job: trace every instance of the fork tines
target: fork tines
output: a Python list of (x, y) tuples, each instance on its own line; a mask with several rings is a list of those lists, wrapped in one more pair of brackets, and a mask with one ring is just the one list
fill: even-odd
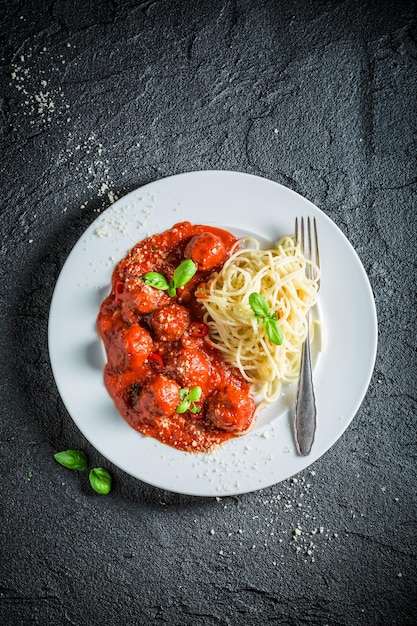
[[(307, 219), (307, 226), (305, 229), (305, 221), (304, 217), (300, 217), (300, 226), (298, 217), (295, 218), (295, 241), (296, 245), (300, 244), (302, 254), (308, 259), (313, 262), (320, 268), (320, 261), (317, 228), (316, 218), (308, 216)], [(313, 237), (314, 239), (314, 260), (313, 257)]]

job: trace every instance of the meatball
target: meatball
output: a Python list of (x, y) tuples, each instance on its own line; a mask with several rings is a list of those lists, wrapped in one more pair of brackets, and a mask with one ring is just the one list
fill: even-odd
[(255, 404), (253, 398), (244, 391), (231, 386), (228, 386), (217, 391), (207, 399), (206, 406), (206, 416), (215, 426), (222, 430), (232, 433), (237, 433), (245, 431), (249, 426), (253, 417), (255, 409)]
[(172, 372), (172, 377), (176, 379), (183, 387), (206, 386), (210, 373), (211, 367), (209, 357), (203, 351), (193, 347), (185, 347), (173, 353), (168, 366), (169, 371)]
[(118, 294), (117, 298), (120, 304), (122, 313), (122, 318), (126, 321), (132, 321), (138, 315), (142, 315), (150, 313), (156, 309), (170, 303), (171, 297), (164, 291), (145, 284), (141, 278), (130, 278), (125, 281), (122, 292)]
[(179, 304), (174, 303), (157, 310), (153, 312), (151, 319), (151, 325), (157, 340), (172, 342), (180, 339), (189, 326), (190, 318), (188, 310)]
[(210, 270), (222, 263), (223, 263), (226, 258), (226, 250), (222, 240), (215, 234), (209, 232), (205, 232), (191, 238), (191, 239), (187, 244), (184, 251), (185, 257), (190, 258), (197, 264), (199, 270), (206, 271)]
[(108, 344), (107, 351), (109, 365), (116, 370), (123, 371), (139, 368), (143, 363), (153, 349), (153, 342), (149, 332), (137, 323), (118, 329)]
[(176, 382), (168, 378), (162, 374), (158, 374), (149, 382), (143, 386), (138, 394), (133, 407), (138, 414), (146, 415), (148, 414), (153, 417), (167, 416), (171, 416), (175, 411), (180, 402), (180, 398), (179, 394), (180, 388)]

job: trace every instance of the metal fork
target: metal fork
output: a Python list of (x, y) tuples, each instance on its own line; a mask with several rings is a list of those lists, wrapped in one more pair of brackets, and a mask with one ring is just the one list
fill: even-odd
[[(310, 453), (315, 437), (317, 421), (317, 413), (312, 370), (309, 329), (309, 312), (307, 312), (307, 335), (302, 347), (299, 379), (295, 403), (294, 418), (294, 433), (298, 454), (305, 456)], [(316, 218), (307, 217), (307, 229), (303, 217), (301, 217), (299, 229), (299, 219), (295, 218), (295, 240), (296, 244), (300, 243), (301, 251), (305, 257), (320, 267), (319, 247), (318, 240)], [(313, 268), (307, 263), (306, 273), (309, 278), (315, 278)], [(314, 259), (313, 256), (313, 238), (314, 242)]]

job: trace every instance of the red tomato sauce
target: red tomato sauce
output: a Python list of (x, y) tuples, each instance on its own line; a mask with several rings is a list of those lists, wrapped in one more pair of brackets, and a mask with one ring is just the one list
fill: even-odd
[[(210, 345), (207, 326), (203, 322), (203, 308), (194, 295), (198, 285), (208, 280), (213, 272), (218, 271), (229, 256), (236, 238), (225, 230), (182, 221), (166, 231), (147, 238), (135, 245), (113, 270), (111, 292), (102, 303), (97, 320), (97, 328), (107, 354), (107, 362), (104, 372), (104, 383), (121, 416), (136, 430), (180, 450), (192, 452), (206, 452), (249, 429), (254, 416), (255, 404), (247, 384), (238, 370), (228, 365), (218, 350)], [(177, 267), (186, 259), (192, 258), (198, 269), (186, 285), (176, 289), (175, 295), (145, 283), (142, 277), (149, 272), (157, 272), (170, 281)], [(202, 390), (199, 399), (190, 401), (187, 394), (197, 386)], [(184, 398), (189, 401), (183, 413), (176, 412)]]

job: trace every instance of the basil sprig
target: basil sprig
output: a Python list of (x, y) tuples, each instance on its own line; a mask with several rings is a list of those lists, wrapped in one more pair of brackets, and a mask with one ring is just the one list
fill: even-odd
[(90, 470), (89, 475), (89, 479), (91, 487), (98, 493), (104, 495), (108, 494), (110, 492), (112, 479), (110, 473), (106, 469), (99, 467)]
[(190, 259), (185, 259), (175, 270), (172, 279), (168, 281), (163, 275), (157, 272), (148, 272), (141, 278), (145, 283), (155, 288), (162, 290), (167, 290), (170, 296), (175, 296), (177, 287), (178, 288), (184, 287), (194, 275), (197, 270), (197, 265)]
[(54, 455), (55, 460), (60, 464), (66, 468), (76, 470), (83, 471), (87, 469), (87, 459), (86, 454), (82, 451), (69, 449), (69, 450), (59, 452)]
[(277, 345), (282, 345), (284, 338), (284, 336), (277, 322), (278, 317), (276, 312), (270, 313), (268, 305), (264, 297), (260, 293), (254, 292), (249, 295), (249, 303), (257, 319), (263, 322), (266, 333), (271, 342)]
[(180, 389), (179, 394), (181, 402), (177, 407), (176, 410), (177, 413), (182, 414), (188, 410), (195, 415), (201, 411), (201, 406), (195, 404), (200, 398), (202, 394), (202, 390), (200, 386), (196, 386), (189, 390), (188, 388), (184, 388)]

